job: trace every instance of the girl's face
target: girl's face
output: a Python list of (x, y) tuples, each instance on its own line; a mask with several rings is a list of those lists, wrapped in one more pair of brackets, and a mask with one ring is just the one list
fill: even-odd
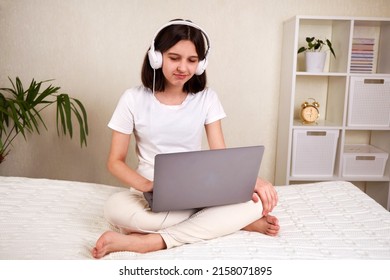
[(189, 40), (181, 40), (165, 52), (163, 54), (163, 58), (162, 71), (165, 78), (165, 82), (166, 88), (173, 87), (179, 87), (182, 89), (184, 85), (194, 74), (198, 65), (199, 61), (198, 55), (196, 51), (195, 45)]

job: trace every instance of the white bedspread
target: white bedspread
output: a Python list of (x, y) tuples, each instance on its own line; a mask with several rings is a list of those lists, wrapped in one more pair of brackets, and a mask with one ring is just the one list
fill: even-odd
[[(390, 259), (390, 213), (353, 185), (347, 182), (327, 182), (322, 183), (277, 187), (280, 199), (279, 204), (273, 212), (280, 220), (281, 229), (278, 237), (271, 237), (260, 234), (240, 231), (231, 235), (212, 240), (147, 254), (138, 254), (130, 252), (121, 252), (109, 254), (105, 259), (265, 259)], [(102, 215), (103, 205), (110, 194), (123, 190), (118, 187), (87, 183), (41, 179), (33, 179), (14, 177), (0, 177), (0, 259), (91, 259), (90, 250), (99, 236), (109, 228)]]

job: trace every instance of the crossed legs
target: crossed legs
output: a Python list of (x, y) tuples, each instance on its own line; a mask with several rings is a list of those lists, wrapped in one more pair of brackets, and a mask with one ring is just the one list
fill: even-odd
[[(164, 213), (153, 213), (147, 209), (147, 204), (138, 193), (124, 192), (114, 195), (108, 202), (105, 209), (106, 217), (110, 222), (120, 228), (121, 232), (109, 231), (103, 233), (97, 241), (95, 246), (92, 250), (92, 256), (95, 258), (100, 258), (112, 252), (123, 251), (129, 251), (141, 253), (145, 253), (174, 247), (189, 243), (199, 242), (197, 241), (211, 239), (229, 234), (239, 230), (243, 230), (262, 233), (273, 236), (277, 235), (279, 228), (278, 219), (270, 215), (264, 217), (260, 217), (262, 210), (261, 202), (255, 203), (251, 201), (245, 203), (207, 208), (195, 213), (193, 210)], [(223, 221), (225, 217), (229, 217), (227, 222), (220, 223), (215, 221)], [(153, 225), (159, 228), (152, 228)], [(133, 209), (125, 209), (131, 207)]]

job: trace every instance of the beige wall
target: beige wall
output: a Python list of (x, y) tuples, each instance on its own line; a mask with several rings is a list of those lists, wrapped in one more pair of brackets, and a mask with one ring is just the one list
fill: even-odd
[[(37, 80), (55, 79), (54, 84), (60, 86), (64, 91), (80, 99), (87, 106), (90, 128), (87, 148), (80, 149), (77, 138), (72, 140), (57, 137), (54, 122), (49, 121), (49, 132), (44, 131), (40, 136), (29, 136), (27, 142), (20, 136), (5, 162), (0, 165), (0, 176), (15, 176), (41, 177), (113, 184), (119, 184), (106, 170), (105, 164), (110, 142), (110, 131), (106, 126), (118, 99), (125, 89), (140, 84), (140, 69), (144, 55), (156, 30), (171, 19), (178, 18), (190, 19), (204, 28), (211, 38), (212, 48), (208, 70), (209, 86), (217, 91), (229, 116), (223, 122), (227, 144), (231, 147), (264, 143), (267, 151), (259, 174), (273, 182), (275, 167), (277, 110), (278, 106), (282, 27), (284, 21), (295, 15), (325, 15), (390, 17), (390, 0), (331, 0), (325, 1), (303, 0), (272, 1), (268, 0), (169, 0), (165, 1), (151, 0), (0, 0), (0, 87), (10, 87), (7, 78), (19, 76), (27, 84), (33, 77)], [(54, 111), (47, 116), (55, 119)], [(130, 164), (135, 165), (134, 158)]]

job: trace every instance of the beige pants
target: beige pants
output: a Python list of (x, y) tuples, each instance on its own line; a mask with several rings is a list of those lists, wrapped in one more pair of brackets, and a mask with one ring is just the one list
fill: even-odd
[(142, 193), (135, 190), (127, 190), (127, 191), (116, 193), (110, 197), (105, 206), (105, 216), (108, 222), (125, 234), (132, 232), (155, 233), (160, 233), (165, 242), (168, 249), (188, 243), (194, 243), (200, 241), (207, 240), (233, 233), (248, 225), (258, 219), (262, 217), (262, 203), (250, 201), (244, 203), (229, 205), (205, 208), (199, 211), (193, 210), (175, 211), (155, 213), (151, 211)]

